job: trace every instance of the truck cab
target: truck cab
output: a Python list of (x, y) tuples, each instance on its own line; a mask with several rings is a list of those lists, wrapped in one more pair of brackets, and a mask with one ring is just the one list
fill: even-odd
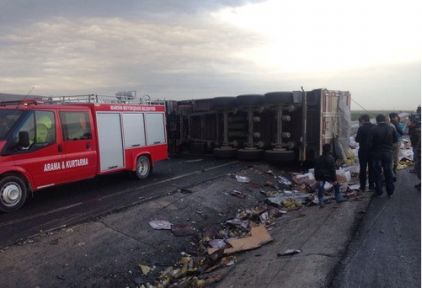
[(92, 114), (87, 107), (71, 106), (57, 107), (53, 105), (24, 105), (20, 106), (8, 106), (0, 108), (0, 209), (7, 212), (18, 208), (25, 202), (28, 192), (60, 184), (95, 177), (97, 169), (96, 141), (95, 135), (92, 131), (93, 124)]

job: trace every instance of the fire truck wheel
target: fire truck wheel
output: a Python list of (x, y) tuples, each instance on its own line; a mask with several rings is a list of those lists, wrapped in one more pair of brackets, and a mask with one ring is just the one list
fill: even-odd
[(144, 156), (140, 156), (137, 160), (137, 164), (136, 168), (135, 175), (138, 179), (143, 179), (148, 178), (152, 171), (152, 167), (150, 159), (148, 156), (142, 155)]
[(263, 150), (257, 149), (239, 149), (237, 152), (237, 157), (239, 160), (252, 161), (256, 161), (262, 159)]
[(265, 160), (271, 163), (278, 163), (287, 162), (291, 162), (295, 160), (295, 152), (290, 150), (266, 150), (264, 154), (264, 156)]
[(25, 182), (21, 177), (13, 175), (7, 175), (0, 179), (0, 211), (6, 212), (10, 212), (14, 211), (18, 209), (25, 203), (27, 196), (27, 186)]

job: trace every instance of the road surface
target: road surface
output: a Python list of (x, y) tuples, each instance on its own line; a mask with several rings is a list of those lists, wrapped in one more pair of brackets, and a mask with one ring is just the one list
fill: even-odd
[(157, 163), (150, 178), (143, 180), (137, 180), (126, 173), (113, 174), (99, 177), (89, 180), (59, 186), (37, 191), (31, 199), (19, 210), (13, 213), (5, 214), (0, 212), (0, 248), (14, 243), (43, 231), (44, 232), (61, 227), (75, 224), (131, 206), (150, 199), (162, 197), (171, 191), (175, 191), (179, 188), (192, 186), (228, 173), (237, 167), (245, 165), (238, 161), (225, 161), (209, 158), (199, 157), (193, 158), (177, 158)]
[(357, 288), (376, 287), (421, 287), (421, 213), (420, 192), (413, 187), (418, 181), (415, 174), (411, 174), (406, 170), (401, 170), (396, 185), (396, 191), (391, 199), (385, 196), (373, 199), (368, 209), (365, 217), (349, 247), (349, 251), (339, 267), (338, 272), (331, 287)]

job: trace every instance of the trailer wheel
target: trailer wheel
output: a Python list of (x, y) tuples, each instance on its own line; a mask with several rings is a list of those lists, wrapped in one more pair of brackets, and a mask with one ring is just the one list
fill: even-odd
[(295, 160), (295, 152), (290, 150), (267, 150), (264, 152), (264, 156), (265, 160), (271, 163), (278, 163), (291, 162)]
[(214, 151), (214, 155), (216, 158), (223, 159), (228, 159), (235, 158), (236, 156), (236, 152), (237, 150), (233, 148), (228, 147), (226, 148), (215, 148)]
[(228, 109), (234, 107), (236, 103), (236, 98), (234, 97), (216, 97), (212, 99), (212, 103), (215, 109)]
[(149, 157), (145, 155), (141, 155), (137, 160), (137, 164), (136, 167), (135, 176), (139, 179), (143, 179), (148, 178), (152, 171), (152, 167), (151, 162)]
[(237, 157), (239, 160), (252, 161), (256, 161), (262, 159), (263, 150), (259, 149), (239, 149), (237, 152)]
[(13, 175), (8, 175), (0, 179), (0, 211), (5, 212), (11, 212), (19, 209), (25, 202), (27, 198), (27, 191), (28, 191), (26, 183), (21, 177)]
[(205, 146), (206, 144), (202, 142), (193, 142), (191, 143), (190, 144), (190, 152), (193, 154), (204, 154), (206, 149)]
[(254, 94), (250, 94), (252, 95), (240, 95), (236, 97), (236, 102), (237, 100), (238, 105), (243, 106), (254, 106), (262, 104), (264, 99), (262, 95)]
[(289, 92), (269, 92), (271, 93), (267, 93), (264, 95), (265, 101), (266, 103), (271, 104), (292, 104), (293, 102), (293, 93)]

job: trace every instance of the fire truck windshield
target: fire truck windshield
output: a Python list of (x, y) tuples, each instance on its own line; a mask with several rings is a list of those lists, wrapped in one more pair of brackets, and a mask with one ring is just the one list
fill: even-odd
[(19, 110), (0, 109), (0, 140), (4, 140), (7, 136), (9, 132), (13, 127), (16, 123), (21, 115), (22, 115), (23, 111)]

